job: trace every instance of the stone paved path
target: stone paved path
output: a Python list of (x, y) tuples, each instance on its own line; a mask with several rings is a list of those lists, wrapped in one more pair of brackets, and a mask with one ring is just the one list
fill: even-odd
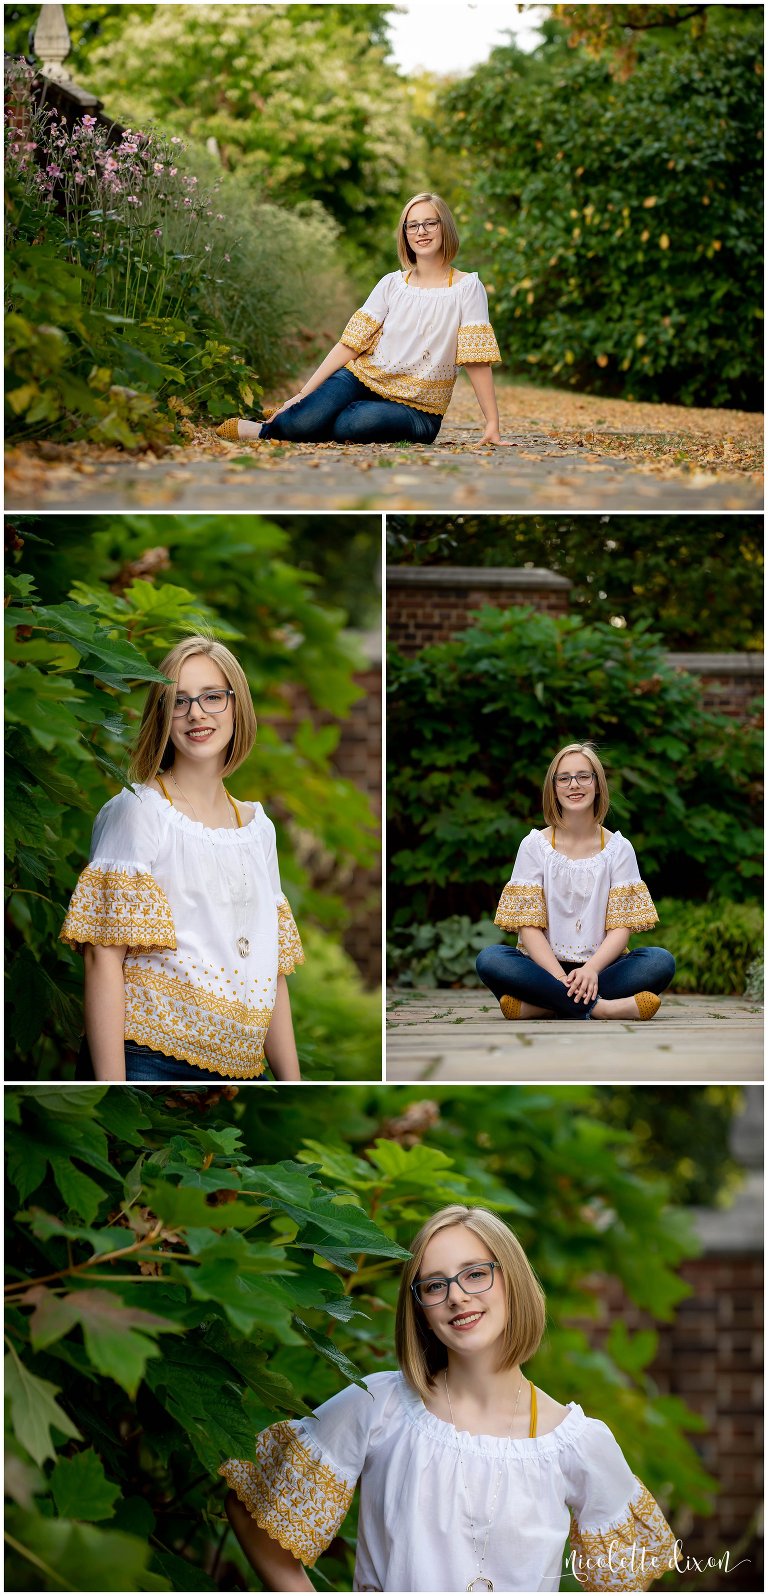
[(47, 510), (300, 511), (417, 509), (534, 511), (759, 510), (762, 504), (762, 480), (753, 466), (759, 446), (760, 419), (735, 412), (689, 412), (676, 407), (608, 401), (502, 384), (499, 389), (503, 434), (515, 447), (500, 449), (479, 446), (479, 413), (467, 382), (459, 382), (437, 443), (433, 447), (245, 444), (229, 445), (203, 430), (188, 447), (174, 447), (161, 458), (47, 445), (11, 455), (6, 486), (6, 510)]
[(763, 1081), (762, 1008), (741, 998), (680, 995), (664, 997), (659, 1014), (650, 1022), (505, 1021), (491, 995), (485, 991), (428, 989), (389, 992), (387, 1006), (386, 1074), (388, 1081), (544, 1081), (563, 1080), (632, 1082)]

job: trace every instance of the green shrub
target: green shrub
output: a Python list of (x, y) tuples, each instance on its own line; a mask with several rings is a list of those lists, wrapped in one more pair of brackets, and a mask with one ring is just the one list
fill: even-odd
[[(629, 946), (662, 945), (674, 954), (677, 967), (671, 990), (682, 993), (742, 995), (758, 1001), (762, 995), (762, 963), (758, 960), (763, 943), (763, 911), (758, 905), (716, 900), (702, 904), (663, 898), (655, 903), (661, 921), (652, 931), (631, 936)], [(484, 946), (513, 941), (488, 918), (472, 922), (467, 915), (455, 915), (431, 924), (406, 924), (393, 929), (388, 944), (388, 970), (399, 986), (480, 987), (475, 968), (476, 955)]]
[(326, 935), (322, 937), (311, 929), (302, 936), (307, 962), (298, 969), (289, 984), (297, 1046), (304, 1076), (313, 1080), (364, 1080), (377, 1078), (381, 1073), (381, 992), (367, 990), (351, 957)]
[(568, 47), (561, 32), (530, 58), (514, 47), (500, 48), (448, 92), (434, 143), (453, 152), (465, 174), (460, 227), (489, 286), (491, 312), (504, 357), (513, 369), (586, 392), (705, 405), (761, 406), (762, 274), (760, 229), (754, 220), (762, 214), (762, 46), (759, 7), (751, 29), (727, 21), (730, 8), (713, 6), (721, 21), (697, 41), (680, 37), (672, 50), (648, 39), (629, 74), (617, 80), (608, 63)]
[(763, 867), (760, 810), (762, 746), (758, 728), (703, 709), (699, 681), (672, 669), (656, 640), (642, 625), (630, 631), (571, 617), (556, 618), (516, 605), (507, 610), (482, 609), (465, 632), (408, 660), (393, 651), (389, 669), (388, 751), (389, 847), (388, 901), (394, 926), (467, 914), (472, 919), (493, 913), (520, 843), (533, 825), (540, 825), (541, 783), (555, 749), (573, 740), (595, 739), (607, 769), (612, 803), (606, 824), (629, 837), (653, 896), (754, 900)]

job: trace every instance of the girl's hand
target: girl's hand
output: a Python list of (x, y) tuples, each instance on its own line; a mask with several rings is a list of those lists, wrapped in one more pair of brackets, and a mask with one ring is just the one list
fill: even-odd
[(509, 447), (514, 446), (511, 441), (503, 440), (500, 436), (498, 428), (489, 425), (486, 428), (480, 440), (480, 444), (491, 444), (496, 446)]
[(577, 1002), (590, 1002), (598, 996), (598, 974), (588, 962), (569, 973), (566, 979), (566, 984), (570, 996)]
[(272, 413), (267, 419), (272, 422), (278, 416), (286, 410), (300, 401), (305, 396), (300, 393), (285, 401), (276, 409)]

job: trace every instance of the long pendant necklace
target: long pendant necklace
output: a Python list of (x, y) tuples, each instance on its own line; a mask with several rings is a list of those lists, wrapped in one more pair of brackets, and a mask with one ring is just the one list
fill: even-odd
[[(241, 913), (240, 918), (242, 931), (236, 940), (236, 947), (241, 958), (247, 958), (250, 953), (250, 943), (245, 931), (249, 901), (247, 875), (241, 851), (238, 847), (238, 857), (243, 879), (244, 894), (241, 905)], [(188, 805), (195, 819), (200, 823), (194, 807), (189, 799), (180, 787), (171, 768), (169, 775), (179, 793)], [(237, 809), (231, 797), (224, 788), (226, 797), (235, 814), (238, 828), (240, 823)]]
[[(449, 1411), (454, 1431), (469, 1519), (475, 1558), (478, 1566), (477, 1573), (466, 1587), (467, 1592), (478, 1590), (492, 1592), (494, 1588), (492, 1581), (482, 1573), (495, 1513), (495, 1509), (503, 1471), (503, 1467), (500, 1462), (481, 1554), (478, 1553), (476, 1529), (467, 1484), (463, 1461), (463, 1451), (453, 1412), (447, 1378), (447, 1371), (444, 1371), (444, 1382)], [(525, 1379), (521, 1375), (512, 1419), (506, 1439), (510, 1439), (517, 1415), (520, 1398)]]

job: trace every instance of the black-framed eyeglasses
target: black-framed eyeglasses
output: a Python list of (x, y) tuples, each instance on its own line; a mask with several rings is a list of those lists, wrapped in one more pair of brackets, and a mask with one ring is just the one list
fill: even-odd
[(193, 696), (182, 694), (177, 694), (174, 701), (173, 718), (187, 716), (193, 703), (199, 704), (204, 713), (213, 715), (223, 713), (228, 705), (229, 698), (236, 696), (232, 688), (217, 690), (209, 690), (199, 695)]
[(501, 1267), (496, 1259), (466, 1267), (453, 1277), (435, 1276), (412, 1282), (411, 1290), (418, 1303), (424, 1307), (439, 1305), (446, 1300), (452, 1283), (457, 1283), (466, 1294), (477, 1294), (490, 1290), (494, 1282), (494, 1270)]
[(441, 220), (437, 218), (424, 221), (412, 222), (404, 224), (404, 231), (411, 236), (416, 236), (421, 229), (430, 234), (434, 232), (441, 224)]
[(588, 787), (596, 778), (596, 773), (593, 771), (584, 771), (567, 775), (563, 774), (554, 776), (554, 781), (556, 785), (564, 789), (569, 787), (573, 781), (580, 787)]

